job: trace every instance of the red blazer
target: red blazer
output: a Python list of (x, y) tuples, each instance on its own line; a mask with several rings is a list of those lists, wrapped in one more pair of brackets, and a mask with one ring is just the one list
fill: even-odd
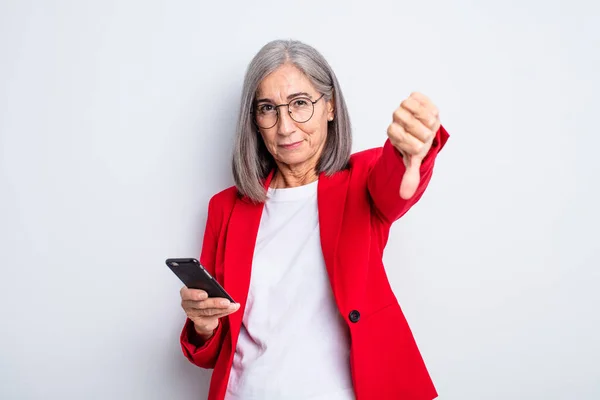
[[(399, 153), (387, 139), (383, 147), (362, 151), (351, 156), (348, 168), (329, 177), (322, 173), (319, 178), (317, 196), (322, 249), (328, 274), (339, 311), (347, 323), (351, 344), (350, 365), (354, 389), (357, 400), (377, 399), (430, 400), (438, 396), (406, 320), (388, 281), (382, 259), (391, 224), (408, 211), (421, 197), (431, 178), (436, 156), (448, 139), (448, 133), (441, 127), (428, 154), (421, 165), (421, 183), (415, 196), (406, 202), (399, 195), (399, 189), (405, 166)], [(234, 186), (211, 197), (200, 261), (240, 305), (240, 310), (222, 319), (213, 337), (204, 344), (196, 335), (192, 322), (187, 319), (180, 338), (183, 352), (192, 363), (202, 368), (214, 368), (208, 396), (209, 400), (220, 400), (224, 398), (243, 316), (249, 287), (253, 254), (263, 205), (250, 202), (248, 198), (239, 196)], [(269, 183), (272, 173), (265, 182), (266, 187)]]

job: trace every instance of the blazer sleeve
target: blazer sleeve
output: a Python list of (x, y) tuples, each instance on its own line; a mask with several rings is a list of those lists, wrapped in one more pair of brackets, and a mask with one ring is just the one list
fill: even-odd
[[(192, 321), (187, 317), (184, 326), (180, 336), (181, 347), (184, 354), (190, 362), (202, 368), (214, 368), (224, 340), (226, 332), (224, 325), (224, 321), (219, 321), (219, 324), (213, 335), (209, 340), (205, 341), (197, 335)], [(213, 277), (215, 273), (215, 263), (219, 234), (218, 216), (214, 205), (214, 201), (212, 198), (209, 202), (207, 219), (200, 258), (200, 262), (207, 270)]]
[(367, 186), (375, 211), (381, 219), (390, 224), (398, 219), (408, 211), (422, 196), (431, 178), (437, 154), (441, 151), (450, 136), (444, 127), (440, 126), (429, 152), (423, 160), (420, 170), (420, 183), (413, 197), (407, 200), (401, 198), (399, 194), (400, 185), (406, 168), (401, 155), (388, 139), (384, 144), (382, 152), (369, 173), (367, 180)]

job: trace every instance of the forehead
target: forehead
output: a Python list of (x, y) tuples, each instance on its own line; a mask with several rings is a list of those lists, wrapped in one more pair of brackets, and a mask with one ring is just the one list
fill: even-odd
[(262, 80), (257, 89), (256, 97), (269, 98), (275, 100), (280, 100), (284, 99), (290, 94), (300, 92), (315, 93), (315, 89), (310, 81), (305, 74), (296, 67), (290, 64), (284, 64)]

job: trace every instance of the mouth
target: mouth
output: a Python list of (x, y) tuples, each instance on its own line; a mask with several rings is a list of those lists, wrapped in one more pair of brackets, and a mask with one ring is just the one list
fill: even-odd
[(292, 149), (299, 147), (302, 143), (302, 141), (297, 141), (299, 142), (296, 142), (288, 144), (280, 144), (279, 147), (280, 147), (287, 150)]

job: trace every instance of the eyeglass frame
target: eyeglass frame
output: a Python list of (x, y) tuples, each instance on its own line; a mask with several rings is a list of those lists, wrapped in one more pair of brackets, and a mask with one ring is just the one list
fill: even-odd
[[(325, 96), (324, 92), (319, 98), (313, 101), (311, 99), (304, 96), (299, 96), (295, 98), (288, 103), (279, 104), (274, 106), (276, 110), (277, 117), (275, 123), (271, 127), (265, 128), (260, 126), (256, 120), (255, 107), (253, 106), (250, 112), (254, 116), (253, 121), (255, 125), (262, 129), (270, 129), (277, 125), (279, 118), (279, 108), (283, 106), (287, 106), (289, 115), (292, 120), (298, 123), (305, 123), (312, 119), (314, 115), (315, 104)], [(313, 109), (310, 117), (306, 120), (302, 122), (297, 121), (293, 118), (292, 113), (289, 108), (292, 102), (299, 98), (306, 98), (312, 103)]]

